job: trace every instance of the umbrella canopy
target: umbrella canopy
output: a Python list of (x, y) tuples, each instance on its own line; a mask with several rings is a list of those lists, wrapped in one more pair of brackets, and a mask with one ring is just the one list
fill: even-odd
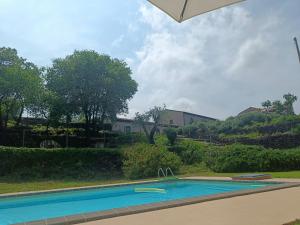
[(243, 1), (245, 0), (147, 0), (151, 3), (165, 12), (177, 21), (180, 22), (191, 18), (198, 15), (226, 6)]

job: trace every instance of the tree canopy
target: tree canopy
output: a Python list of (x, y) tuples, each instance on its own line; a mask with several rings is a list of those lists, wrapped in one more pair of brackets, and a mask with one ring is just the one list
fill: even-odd
[(18, 56), (17, 50), (10, 48), (0, 48), (0, 127), (6, 127), (8, 119), (14, 119), (18, 125), (25, 109), (28, 110), (31, 108), (36, 99), (37, 94), (43, 89), (43, 83), (40, 75), (42, 71), (37, 66), (23, 58)]
[(266, 101), (262, 103), (262, 105), (266, 112), (274, 112), (283, 115), (294, 115), (294, 109), (293, 104), (297, 101), (298, 97), (290, 93), (287, 94), (283, 95), (283, 97), (284, 101), (276, 100), (272, 102), (269, 100)]
[[(147, 138), (149, 143), (151, 144), (155, 144), (154, 136), (158, 129), (159, 122), (162, 115), (162, 113), (164, 113), (166, 109), (166, 108), (164, 105), (163, 107), (155, 106), (147, 111), (147, 112), (140, 114), (142, 113), (136, 113), (135, 118), (135, 122), (141, 126), (142, 127)], [(148, 123), (148, 127), (147, 125)]]
[(115, 120), (117, 115), (128, 112), (128, 100), (131, 99), (137, 90), (137, 83), (131, 77), (132, 72), (125, 62), (118, 59), (114, 59), (106, 55), (102, 55), (94, 51), (75, 51), (73, 54), (61, 59), (54, 59), (52, 67), (48, 68), (46, 76), (46, 87), (57, 96), (61, 105), (65, 108), (64, 115), (76, 115), (80, 114), (84, 115), (87, 135), (92, 127), (94, 131), (99, 127), (103, 126), (105, 120)]

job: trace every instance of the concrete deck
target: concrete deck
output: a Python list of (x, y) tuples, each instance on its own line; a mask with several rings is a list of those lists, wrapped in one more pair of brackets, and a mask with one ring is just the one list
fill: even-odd
[[(236, 197), (191, 205), (138, 214), (107, 219), (85, 223), (82, 224), (86, 225), (203, 225), (280, 225), (295, 220), (296, 218), (300, 218), (300, 187), (296, 187), (268, 192)], [(300, 179), (272, 179), (267, 181), (300, 182)], [(193, 177), (193, 179), (214, 179), (227, 180), (230, 178), (203, 178)]]

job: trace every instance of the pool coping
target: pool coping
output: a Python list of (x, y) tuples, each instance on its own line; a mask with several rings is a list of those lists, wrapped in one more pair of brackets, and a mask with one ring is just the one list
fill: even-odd
[[(68, 216), (54, 218), (14, 224), (13, 225), (68, 225), (81, 223), (123, 216), (147, 212), (171, 208), (183, 206), (205, 202), (223, 199), (260, 193), (295, 187), (300, 187), (300, 182), (286, 182), (270, 181), (267, 180), (263, 181), (254, 181), (260, 183), (271, 183), (278, 184), (275, 186), (270, 186), (249, 190), (244, 190), (232, 192), (210, 195), (199, 197), (188, 198), (170, 201), (147, 204), (136, 206), (115, 209), (95, 212), (79, 214)], [(146, 181), (129, 183), (125, 183), (109, 185), (101, 185), (85, 187), (74, 188), (60, 189), (51, 190), (47, 191), (29, 192), (0, 195), (0, 198), (23, 196), (43, 194), (60, 192), (64, 192), (82, 190), (86, 190), (98, 188), (118, 187), (126, 185), (133, 185), (147, 183), (156, 183), (160, 180), (152, 180), (150, 181)], [(244, 181), (203, 179), (187, 178), (181, 179), (182, 180), (200, 181), (233, 182), (241, 182), (245, 183), (246, 182), (253, 183), (253, 181)]]

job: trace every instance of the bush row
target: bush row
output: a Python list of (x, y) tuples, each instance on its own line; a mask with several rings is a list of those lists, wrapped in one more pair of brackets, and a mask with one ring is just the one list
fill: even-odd
[(205, 164), (211, 169), (215, 172), (250, 172), (277, 171), (300, 170), (300, 149), (281, 150), (267, 149), (263, 147), (259, 146), (251, 146), (236, 144), (220, 147), (210, 148), (206, 153), (204, 159)]
[(205, 151), (208, 149), (209, 145), (203, 142), (194, 141), (186, 139), (187, 140), (182, 140), (175, 146), (171, 146), (169, 147), (169, 151), (176, 153), (181, 159), (184, 164), (189, 165), (196, 164), (202, 162), (205, 154)]
[(25, 176), (30, 177), (64, 177), (69, 176), (74, 177), (83, 176), (87, 177), (96, 173), (121, 171), (122, 161), (122, 155), (120, 150), (114, 149), (70, 149), (60, 149), (16, 148), (0, 147), (0, 176), (6, 176), (17, 175), (23, 177)]
[(252, 145), (234, 144), (222, 146), (212, 145), (190, 140), (183, 140), (176, 146), (170, 147), (169, 150), (175, 152), (180, 157), (184, 164), (197, 164), (203, 162), (205, 163), (207, 167), (215, 172), (252, 172), (277, 171), (300, 170), (300, 148), (282, 150), (276, 149), (268, 149), (261, 146)]
[(283, 149), (294, 148), (300, 146), (300, 134), (295, 134), (287, 133), (285, 134), (279, 134), (254, 138), (245, 137), (239, 136), (241, 137), (224, 137), (220, 139), (217, 140), (218, 142), (227, 144), (236, 142), (247, 145), (260, 145), (266, 147), (264, 148)]

